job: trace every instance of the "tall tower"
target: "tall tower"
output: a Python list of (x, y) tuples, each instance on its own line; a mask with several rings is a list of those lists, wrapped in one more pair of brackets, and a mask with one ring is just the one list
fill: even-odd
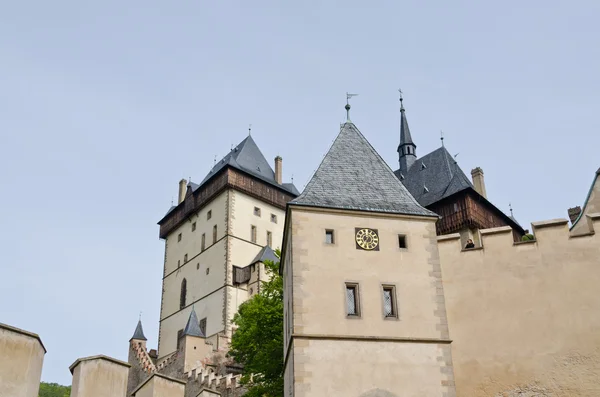
[[(160, 238), (165, 240), (164, 269), (158, 351), (159, 361), (180, 349), (188, 320), (195, 321), (208, 342), (216, 348), (226, 346), (232, 331), (231, 321), (240, 304), (256, 293), (265, 273), (261, 260), (266, 255), (265, 247), (279, 248), (281, 244), (286, 203), (297, 196), (298, 192), (292, 183), (282, 183), (282, 159), (278, 155), (275, 159), (275, 172), (271, 167), (249, 134), (243, 141), (217, 162), (200, 184), (182, 180), (179, 185), (179, 200), (160, 221)], [(195, 310), (192, 317), (192, 306)]]
[(302, 194), (288, 204), (280, 270), (284, 277), (284, 306), (285, 396), (301, 397), (323, 395), (370, 397), (421, 396), (455, 396), (452, 362), (435, 226), (437, 215), (419, 205), (353, 123), (347, 121)]
[(400, 125), (400, 142), (397, 151), (399, 154), (399, 171), (405, 175), (416, 160), (416, 146), (412, 139), (403, 104), (403, 98), (401, 93), (400, 96), (400, 104), (401, 102), (400, 111), (401, 116)]

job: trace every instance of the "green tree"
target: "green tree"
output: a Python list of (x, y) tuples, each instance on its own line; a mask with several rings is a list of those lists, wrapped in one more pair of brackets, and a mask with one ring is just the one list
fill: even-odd
[[(238, 327), (233, 336), (229, 355), (245, 367), (240, 384), (248, 386), (248, 392), (244, 397), (278, 397), (284, 395), (283, 366), (283, 278), (279, 274), (279, 260), (275, 263), (267, 261), (264, 266), (271, 277), (270, 281), (263, 283), (260, 292), (247, 301), (240, 305), (238, 312), (234, 316), (233, 321)], [(276, 255), (280, 258), (280, 251), (276, 250)]]
[(65, 386), (59, 385), (55, 383), (40, 382), (39, 397), (70, 397), (71, 386)]

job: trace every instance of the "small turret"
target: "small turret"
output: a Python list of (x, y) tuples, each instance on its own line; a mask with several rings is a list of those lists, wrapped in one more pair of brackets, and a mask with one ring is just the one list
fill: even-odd
[(180, 345), (180, 349), (179, 353), (183, 362), (183, 368), (184, 372), (190, 371), (193, 368), (198, 367), (205, 358), (209, 357), (212, 352), (212, 346), (206, 343), (205, 336), (200, 327), (198, 319), (194, 307), (192, 307), (186, 326), (179, 340)]
[(205, 337), (199, 325), (199, 320), (193, 307), (190, 315), (182, 336), (188, 336)]
[(147, 339), (144, 334), (142, 324), (140, 318), (137, 325), (133, 335), (131, 339), (130, 338), (130, 342), (134, 340), (141, 341), (147, 341)]

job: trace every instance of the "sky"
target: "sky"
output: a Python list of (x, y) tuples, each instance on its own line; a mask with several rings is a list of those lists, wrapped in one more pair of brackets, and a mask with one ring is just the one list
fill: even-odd
[(214, 162), (247, 136), (248, 128), (269, 162), (277, 155), (283, 156), (284, 182), (292, 180), (302, 191), (345, 121), (345, 92), (360, 94), (352, 99), (352, 120), (393, 169), (398, 163), (399, 117), (398, 88), (403, 89), (406, 114), (419, 156), (440, 147), (440, 131), (444, 131), (445, 145), (468, 176), (475, 166), (484, 169), (488, 199), (507, 213), (510, 202), (520, 223), (567, 217), (567, 208), (582, 205), (599, 165), (600, 55), (600, 2), (594, 1), (363, 1), (176, 1), (144, 0), (83, 2), (74, 0), (2, 2), (0, 11), (0, 321), (39, 334), (48, 350), (41, 380), (70, 385), (69, 365), (80, 357), (103, 354), (124, 360), (140, 312), (150, 348), (157, 345), (164, 243), (158, 237), (158, 222), (176, 198), (180, 178), (202, 181)]

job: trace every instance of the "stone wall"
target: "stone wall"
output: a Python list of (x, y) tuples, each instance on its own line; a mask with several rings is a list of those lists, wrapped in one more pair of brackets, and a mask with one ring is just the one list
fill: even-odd
[(569, 235), (567, 220), (556, 220), (532, 224), (536, 240), (530, 243), (513, 243), (510, 227), (481, 230), (483, 248), (462, 251), (458, 234), (438, 237), (450, 334), (457, 392), (461, 396), (599, 396), (600, 350), (600, 300), (598, 296), (600, 275), (600, 214), (588, 214), (587, 219), (592, 228), (587, 235), (575, 238)]

